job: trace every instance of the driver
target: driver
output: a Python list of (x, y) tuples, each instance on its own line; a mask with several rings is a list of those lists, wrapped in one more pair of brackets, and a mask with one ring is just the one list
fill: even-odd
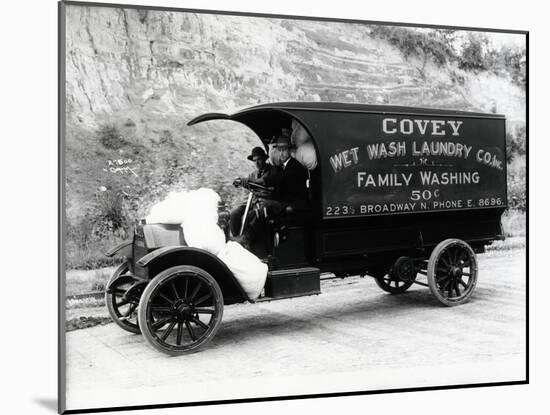
[[(255, 214), (252, 209), (260, 200), (271, 199), (273, 196), (273, 187), (277, 185), (280, 180), (281, 168), (267, 163), (268, 156), (262, 147), (254, 147), (247, 159), (253, 162), (255, 166), (255, 170), (246, 177), (236, 179), (233, 184), (237, 187), (242, 186), (248, 189), (254, 190), (250, 207), (247, 216), (248, 223), (251, 215)], [(242, 204), (233, 209), (230, 215), (230, 222), (231, 232), (233, 236), (239, 236), (243, 216), (246, 209), (246, 204)], [(263, 189), (252, 186), (256, 184), (263, 186)]]
[[(307, 211), (308, 202), (306, 182), (308, 178), (307, 170), (296, 160), (291, 155), (291, 146), (290, 137), (281, 134), (275, 141), (276, 158), (280, 164), (280, 167), (276, 167), (269, 179), (262, 183), (275, 186), (275, 191), (268, 197), (258, 195), (254, 199), (252, 215), (248, 214), (246, 218), (246, 232), (236, 240), (244, 246), (246, 249), (257, 248), (255, 243), (261, 233), (261, 228), (268, 218), (278, 218), (284, 213), (295, 213)], [(238, 207), (241, 217), (242, 217), (245, 207)], [(238, 215), (232, 220), (238, 224)], [(236, 235), (235, 228), (233, 235)]]

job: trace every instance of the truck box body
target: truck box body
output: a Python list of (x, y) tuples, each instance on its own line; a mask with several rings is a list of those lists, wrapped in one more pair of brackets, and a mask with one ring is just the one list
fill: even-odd
[(445, 115), (435, 115), (376, 113), (332, 113), (329, 122), (317, 121), (316, 126), (327, 136), (339, 137), (335, 139), (319, 140), (319, 151), (322, 156), (322, 215), (324, 219), (422, 212), (481, 209), (505, 206), (506, 200), (505, 128), (503, 118), (488, 118)]
[(310, 174), (310, 210), (306, 245), (309, 258), (317, 264), (350, 256), (366, 257), (371, 253), (433, 247), (443, 239), (456, 237), (480, 246), (503, 237), (499, 219), (507, 205), (505, 119), (502, 115), (435, 109), (362, 104), (289, 102), (268, 104), (248, 108), (230, 115), (216, 113), (206, 114), (191, 121), (189, 125), (214, 119), (229, 119), (245, 124), (254, 131), (267, 147), (271, 139), (290, 127), (294, 118), (307, 130), (316, 149), (318, 165)]

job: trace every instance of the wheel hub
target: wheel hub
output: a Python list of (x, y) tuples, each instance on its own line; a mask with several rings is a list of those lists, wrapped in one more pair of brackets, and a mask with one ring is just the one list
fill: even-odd
[(451, 276), (457, 279), (462, 277), (462, 269), (459, 267), (453, 266), (451, 269)]
[(192, 307), (183, 300), (177, 300), (172, 307), (172, 314), (177, 317), (184, 318), (189, 318), (192, 314)]
[(395, 263), (392, 270), (392, 277), (397, 280), (407, 282), (412, 281), (416, 277), (416, 273), (414, 268), (414, 264), (411, 258), (407, 257), (399, 257)]

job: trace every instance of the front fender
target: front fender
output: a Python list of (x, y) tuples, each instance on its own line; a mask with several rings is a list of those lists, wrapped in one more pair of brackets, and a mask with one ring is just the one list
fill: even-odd
[(112, 292), (113, 287), (126, 284), (136, 284), (147, 283), (147, 280), (142, 279), (144, 278), (137, 277), (131, 274), (122, 274), (124, 275), (120, 275), (109, 282), (108, 286), (106, 287), (106, 291), (110, 293)]
[(112, 248), (105, 252), (105, 256), (112, 257), (116, 254), (120, 256), (124, 256), (128, 258), (131, 257), (132, 253), (132, 245), (133, 241), (129, 240), (131, 241), (126, 241)]
[(148, 275), (152, 278), (164, 270), (177, 265), (192, 265), (200, 268), (211, 274), (213, 278), (217, 281), (224, 296), (224, 301), (226, 304), (234, 302), (247, 301), (251, 301), (240, 284), (236, 279), (225, 263), (216, 256), (209, 252), (201, 249), (184, 246), (168, 246), (157, 249), (141, 258), (136, 263), (137, 265), (148, 269)]
[(185, 251), (183, 250), (194, 249), (177, 245), (179, 246), (168, 246), (157, 249), (144, 256), (137, 261), (136, 264), (142, 267), (148, 267), (152, 266), (160, 260), (161, 258), (176, 252)]

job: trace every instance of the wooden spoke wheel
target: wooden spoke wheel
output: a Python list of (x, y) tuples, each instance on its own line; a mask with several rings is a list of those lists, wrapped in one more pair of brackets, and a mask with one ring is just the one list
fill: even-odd
[(391, 268), (390, 272), (386, 274), (381, 273), (375, 277), (376, 282), (379, 287), (385, 291), (394, 294), (404, 293), (414, 282), (416, 278), (416, 272), (413, 261), (407, 257), (399, 257)]
[(160, 273), (147, 285), (141, 298), (138, 315), (138, 321), (145, 339), (154, 348), (167, 354), (175, 356), (195, 351), (206, 344), (214, 337), (220, 326), (223, 314), (223, 295), (216, 280), (207, 272), (197, 267), (184, 265), (170, 268)]
[(438, 244), (430, 256), (428, 264), (427, 275), (429, 287), (433, 295), (443, 304), (447, 306), (452, 306), (461, 304), (467, 301), (473, 292), (477, 281), (477, 261), (475, 253), (467, 243), (459, 239), (447, 239)]
[(390, 273), (381, 275), (375, 276), (375, 280), (378, 286), (385, 291), (393, 294), (397, 294), (405, 292), (414, 282), (414, 280), (407, 281), (403, 281), (398, 279)]
[[(137, 319), (137, 310), (139, 303), (141, 294), (143, 291), (143, 286), (140, 287), (131, 282), (123, 282), (113, 287), (105, 293), (105, 300), (108, 311), (112, 319), (118, 326), (127, 331), (132, 333), (139, 334), (140, 330)], [(118, 267), (110, 278), (107, 283), (108, 288), (115, 279), (129, 271), (127, 264), (123, 264)]]

